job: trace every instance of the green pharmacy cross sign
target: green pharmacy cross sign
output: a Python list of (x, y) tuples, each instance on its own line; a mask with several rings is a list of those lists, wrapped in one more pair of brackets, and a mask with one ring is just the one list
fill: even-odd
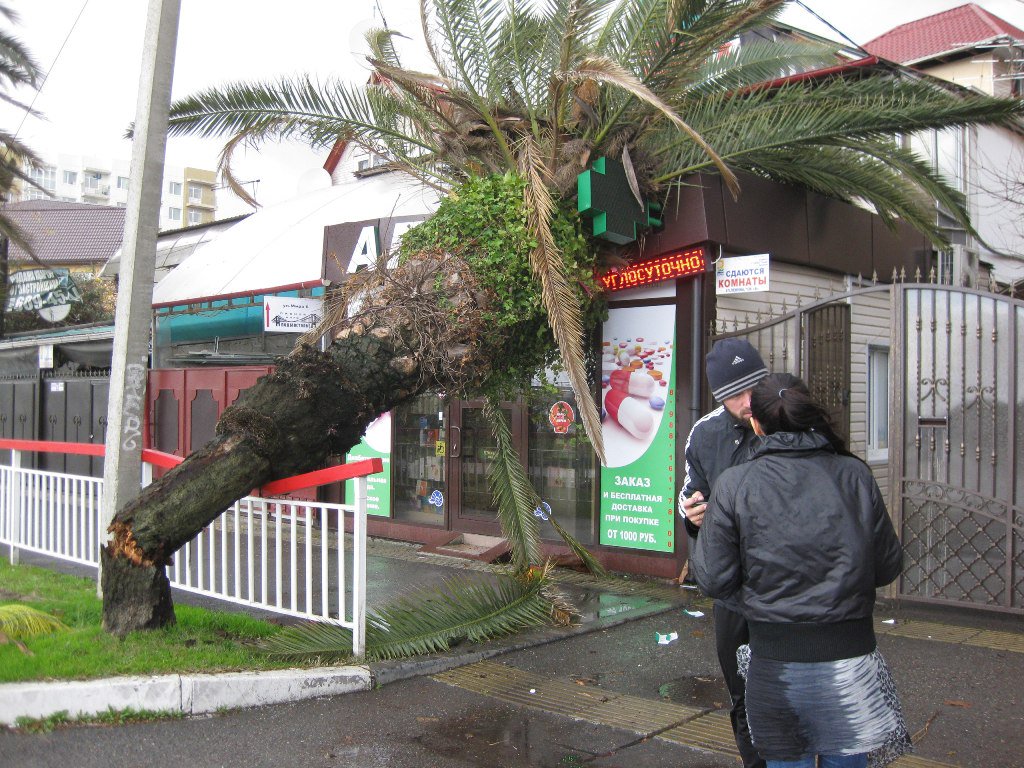
[(592, 219), (593, 235), (620, 245), (628, 244), (637, 240), (637, 228), (661, 226), (660, 205), (648, 202), (641, 206), (630, 187), (623, 164), (618, 161), (602, 157), (593, 162), (591, 169), (578, 175), (578, 210), (581, 215)]

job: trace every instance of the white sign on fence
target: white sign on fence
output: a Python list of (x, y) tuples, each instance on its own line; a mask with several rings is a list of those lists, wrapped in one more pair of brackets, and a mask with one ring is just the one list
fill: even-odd
[(716, 294), (720, 295), (725, 294), (756, 292), (769, 290), (769, 253), (748, 256), (721, 258), (716, 264)]
[(308, 298), (264, 296), (264, 332), (275, 332), (300, 333), (311, 329), (317, 325), (323, 316), (323, 300), (318, 298)]

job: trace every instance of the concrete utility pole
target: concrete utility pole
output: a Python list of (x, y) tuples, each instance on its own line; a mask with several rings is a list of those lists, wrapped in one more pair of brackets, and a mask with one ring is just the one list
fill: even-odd
[(133, 145), (130, 184), (120, 267), (105, 445), (104, 484), (102, 519), (104, 529), (112, 521), (117, 510), (140, 492), (141, 458), (152, 310), (153, 281), (169, 109), (181, 0), (149, 0)]

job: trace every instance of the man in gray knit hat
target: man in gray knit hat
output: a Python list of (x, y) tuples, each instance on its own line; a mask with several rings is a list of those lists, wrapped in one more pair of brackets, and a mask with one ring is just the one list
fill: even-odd
[[(725, 469), (746, 461), (755, 436), (750, 424), (750, 393), (754, 385), (768, 375), (768, 370), (756, 349), (745, 340), (728, 338), (718, 342), (706, 356), (706, 374), (713, 397), (722, 405), (697, 421), (690, 433), (685, 448), (685, 479), (678, 498), (679, 511), (683, 518), (693, 552), (714, 482)], [(734, 597), (727, 600), (715, 600), (714, 607), (716, 650), (732, 703), (730, 715), (737, 746), (746, 768), (764, 768), (765, 764), (753, 746), (746, 720), (744, 679), (737, 672), (736, 649), (749, 641), (747, 626)]]

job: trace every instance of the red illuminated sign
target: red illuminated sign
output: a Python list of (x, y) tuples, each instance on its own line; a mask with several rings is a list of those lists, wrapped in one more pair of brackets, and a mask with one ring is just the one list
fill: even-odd
[(598, 277), (608, 292), (634, 288), (664, 281), (701, 273), (705, 271), (706, 260), (703, 248), (696, 248), (671, 254), (624, 268), (616, 268)]

